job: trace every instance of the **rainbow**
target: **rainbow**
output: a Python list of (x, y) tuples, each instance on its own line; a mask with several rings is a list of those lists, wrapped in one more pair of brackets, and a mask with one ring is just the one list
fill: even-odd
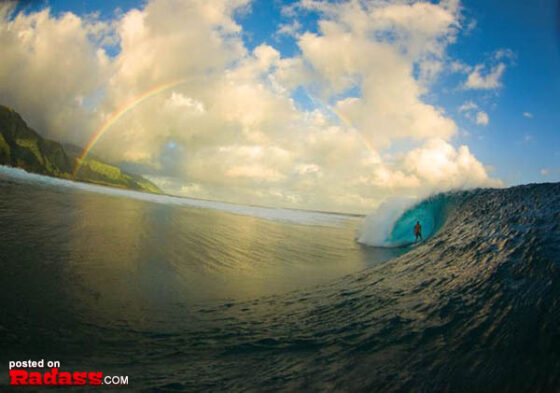
[[(143, 102), (154, 96), (180, 84), (187, 82), (187, 79), (180, 79), (159, 85), (144, 92), (124, 105), (119, 109), (111, 114), (107, 121), (95, 132), (90, 140), (86, 145), (77, 159), (73, 172), (75, 178), (84, 163), (88, 154), (102, 137), (121, 117)], [(370, 140), (362, 133), (355, 128), (350, 120), (342, 113), (326, 103), (319, 101), (320, 105), (326, 108), (347, 126), (356, 132), (361, 138), (370, 151), (376, 151)], [(306, 91), (311, 100), (317, 104), (317, 99)]]
[(360, 131), (354, 126), (352, 121), (345, 115), (341, 112), (335, 108), (329, 105), (328, 109), (336, 115), (344, 124), (352, 130), (357, 133), (357, 134), (362, 140), (368, 149), (372, 152), (376, 153), (376, 150), (372, 142), (368, 139), (364, 133)]
[(321, 100), (316, 98), (312, 95), (304, 87), (304, 90), (307, 95), (316, 106), (321, 106), (326, 109), (333, 114), (345, 125), (352, 130), (359, 136), (366, 146), (370, 151), (376, 153), (377, 151), (373, 144), (367, 137), (364, 133), (360, 131), (356, 128), (351, 120), (344, 114), (331, 105)]
[(95, 132), (90, 140), (86, 145), (77, 159), (73, 172), (73, 176), (75, 177), (85, 161), (88, 154), (96, 144), (112, 125), (116, 123), (121, 117), (143, 102), (154, 96), (180, 84), (185, 83), (188, 79), (182, 79), (162, 84), (161, 84), (146, 91), (141, 94), (127, 103), (119, 109), (111, 114), (107, 121)]

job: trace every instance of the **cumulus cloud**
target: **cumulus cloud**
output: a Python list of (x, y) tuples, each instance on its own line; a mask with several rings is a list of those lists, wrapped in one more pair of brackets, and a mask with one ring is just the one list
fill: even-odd
[[(408, 153), (405, 159), (405, 168), (414, 173), (423, 181), (431, 185), (444, 184), (447, 189), (458, 188), (473, 187), (485, 182), (488, 182), (486, 170), (482, 165), (472, 154), (467, 146), (460, 146), (457, 150), (443, 140), (433, 139), (426, 142), (424, 146), (414, 149)], [(500, 186), (500, 181), (492, 181), (494, 186)], [(468, 175), (464, 174), (468, 171)]]
[(302, 52), (302, 61), (314, 71), (313, 78), (307, 78), (309, 89), (320, 86), (318, 93), (326, 102), (350, 89), (358, 87), (361, 91), (361, 96), (344, 97), (334, 103), (335, 112), (362, 132), (376, 147), (387, 148), (393, 138), (417, 138), (439, 137), (448, 138), (456, 132), (456, 125), (440, 109), (422, 102), (421, 96), (424, 91), (423, 86), (414, 76), (414, 66), (417, 65), (432, 77), (437, 71), (437, 63), (446, 45), (454, 35), (456, 22), (456, 5), (435, 5), (427, 3), (416, 3), (411, 5), (391, 4), (381, 7), (365, 8), (354, 2), (328, 6), (321, 2), (301, 2), (302, 7), (321, 10), (325, 18), (319, 23), (320, 31), (316, 33), (304, 33), (299, 37), (298, 44)]
[(94, 28), (95, 21), (84, 19), (70, 13), (65, 13), (56, 18), (52, 17), (48, 9), (28, 15), (21, 13), (11, 19), (12, 6), (3, 2), (0, 6), (0, 44), (2, 48), (2, 60), (0, 64), (0, 102), (13, 106), (36, 128), (54, 137), (65, 139), (70, 137), (82, 127), (90, 127), (95, 120), (95, 116), (87, 108), (85, 100), (103, 87), (108, 77), (109, 61), (104, 51), (93, 43), (89, 34)]
[[(277, 34), (292, 34), (301, 52), (293, 57), (285, 57), (274, 47), (265, 43), (249, 50), (242, 41), (242, 27), (235, 19), (236, 12), (248, 8), (248, 0), (150, 0), (141, 8), (131, 10), (106, 22), (71, 14), (53, 15), (47, 10), (13, 16), (3, 5), (0, 32), (3, 54), (0, 64), (0, 100), (20, 111), (34, 127), (54, 138), (84, 145), (111, 115), (146, 93), (166, 84), (167, 88), (132, 107), (114, 124), (94, 148), (95, 153), (111, 161), (135, 163), (168, 192), (245, 203), (366, 212), (384, 199), (401, 194), (422, 196), (440, 190), (464, 187), (498, 185), (466, 146), (453, 147), (452, 138), (458, 132), (455, 122), (443, 110), (423, 100), (433, 80), (439, 76), (446, 61), (445, 47), (454, 41), (461, 26), (459, 2), (449, 0), (433, 3), (374, 2), (367, 5), (356, 1), (331, 3), (315, 0), (304, 0), (285, 9), (286, 16), (302, 10), (317, 13), (318, 29), (312, 33), (295, 21), (280, 27)], [(479, 85), (499, 83), (503, 71), (478, 69)], [(313, 109), (301, 109), (294, 97), (303, 93), (313, 104)], [(475, 120), (486, 125), (489, 117), (479, 109)], [(106, 45), (118, 48), (113, 56), (106, 55)], [(413, 148), (398, 148), (400, 142)]]

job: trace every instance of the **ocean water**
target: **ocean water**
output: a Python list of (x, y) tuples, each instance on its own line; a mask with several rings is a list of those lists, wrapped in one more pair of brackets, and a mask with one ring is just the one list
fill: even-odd
[[(128, 375), (129, 384), (108, 391), (158, 392), (197, 391), (490, 392), (560, 392), (560, 184), (531, 185), (499, 190), (479, 190), (441, 194), (423, 201), (400, 202), (365, 217), (233, 205), (116, 190), (32, 175), (0, 166), (0, 355), (3, 365), (10, 360), (55, 359), (62, 362), (61, 370), (101, 370), (106, 375)], [(411, 223), (421, 219), (426, 241), (414, 248)], [(0, 386), (8, 385), (8, 367), (0, 376)]]

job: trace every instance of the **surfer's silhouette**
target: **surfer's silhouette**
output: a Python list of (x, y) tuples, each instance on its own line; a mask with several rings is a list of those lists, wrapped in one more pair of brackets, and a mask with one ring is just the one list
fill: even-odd
[(414, 227), (415, 239), (415, 244), (418, 240), (419, 237), (421, 242), (422, 241), (423, 241), (422, 235), (421, 230), (422, 232), (422, 227), (419, 222), (418, 220), (416, 224)]

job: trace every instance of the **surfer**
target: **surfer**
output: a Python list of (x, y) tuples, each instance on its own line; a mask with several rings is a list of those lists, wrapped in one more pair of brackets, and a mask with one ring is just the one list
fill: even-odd
[(418, 240), (419, 237), (421, 242), (422, 241), (423, 241), (421, 230), (422, 230), (422, 226), (420, 224), (418, 220), (416, 224), (414, 227), (415, 239), (415, 244)]

